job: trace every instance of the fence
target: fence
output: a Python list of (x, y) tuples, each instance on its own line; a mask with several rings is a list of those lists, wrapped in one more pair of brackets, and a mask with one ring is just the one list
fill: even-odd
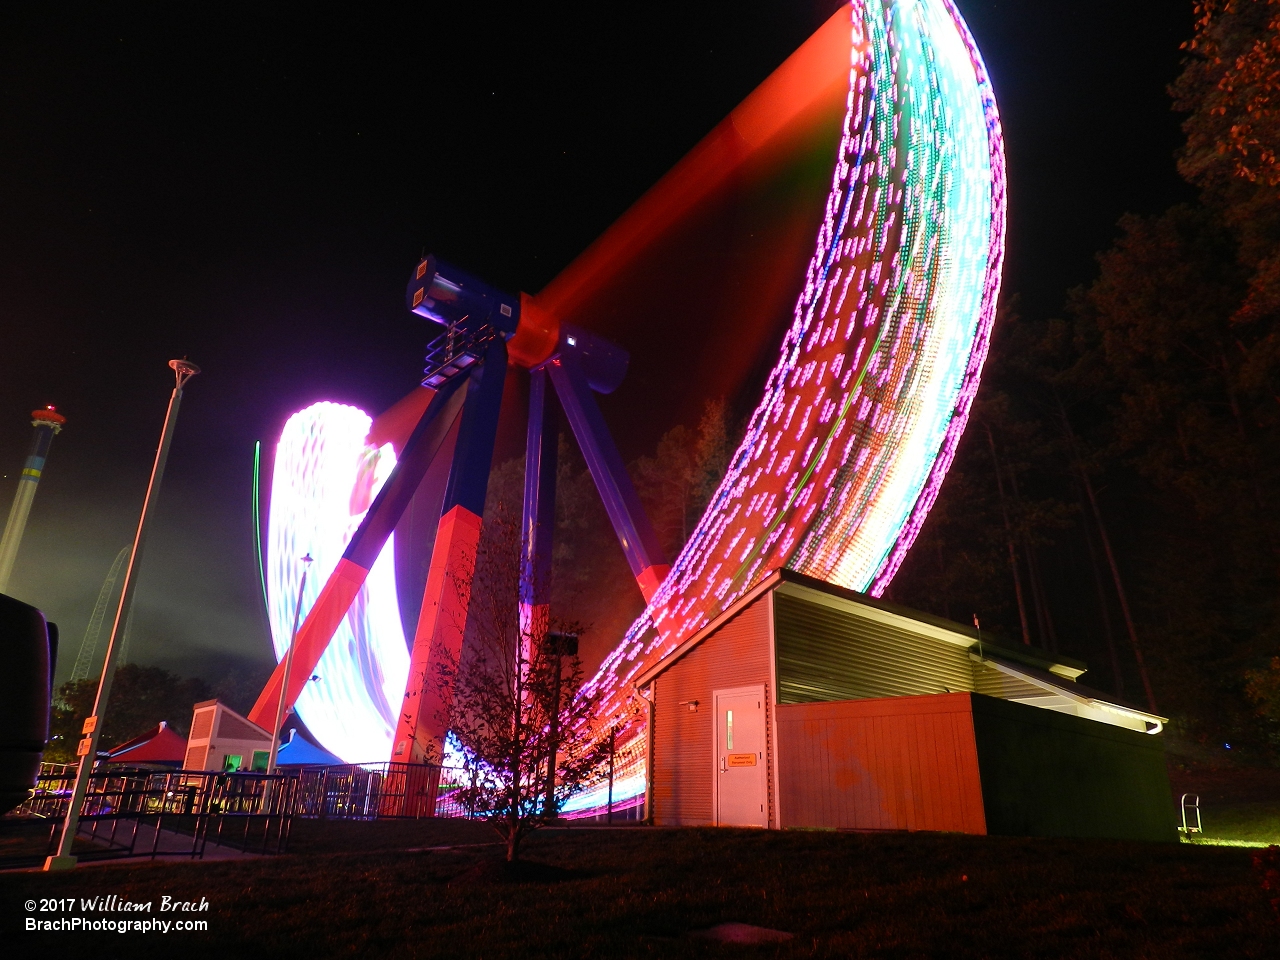
[[(107, 813), (263, 813), (350, 819), (449, 817), (469, 815), (457, 796), (466, 783), (464, 770), (436, 765), (386, 763), (308, 768), (276, 774), (193, 771), (158, 772), (132, 769), (109, 770), (92, 773), (82, 808), (82, 818)], [(75, 766), (45, 764), (30, 797), (14, 811), (17, 815), (64, 818), (76, 777)], [(271, 783), (283, 784), (272, 792)]]
[(470, 813), (459, 800), (459, 793), (465, 784), (465, 772), (458, 768), (415, 764), (384, 763), (305, 769), (297, 773), (298, 787), (295, 814), (299, 816), (341, 819), (372, 819), (442, 817), (466, 817)]
[[(462, 768), (418, 764), (384, 763), (310, 768), (276, 774), (193, 771), (156, 772), (136, 769), (102, 770), (92, 775), (81, 807), (79, 836), (95, 845), (95, 856), (204, 856), (207, 843), (258, 853), (278, 853), (286, 850), (293, 817), (363, 820), (477, 816), (463, 801), (470, 775)], [(75, 785), (75, 766), (45, 764), (30, 797), (14, 811), (13, 816), (49, 820), (49, 848), (53, 849)]]
[[(78, 836), (92, 844), (94, 854), (122, 856), (151, 855), (203, 856), (206, 842), (261, 853), (280, 853), (287, 847), (288, 835), (297, 804), (298, 780), (290, 775), (232, 774), (192, 771), (160, 772), (118, 770), (92, 774), (81, 806)], [(31, 796), (13, 812), (16, 816), (49, 820), (49, 845), (52, 850), (75, 787), (75, 770), (44, 767)]]

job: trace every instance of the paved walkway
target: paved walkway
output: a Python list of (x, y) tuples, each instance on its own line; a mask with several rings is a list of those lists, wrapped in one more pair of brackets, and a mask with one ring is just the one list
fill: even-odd
[[(77, 850), (78, 867), (105, 866), (116, 864), (136, 864), (153, 860), (152, 848), (155, 843), (155, 861), (168, 863), (201, 859), (192, 857), (193, 836), (162, 828), (157, 838), (155, 825), (138, 823), (131, 856), (112, 853), (106, 845), (90, 850)], [(245, 860), (262, 858), (263, 854), (243, 851), (235, 847), (210, 841), (205, 844), (202, 859), (208, 861)], [(134, 827), (133, 822), (124, 823), (117, 829), (115, 839), (118, 844), (127, 844)], [(29, 865), (6, 868), (0, 872), (29, 872), (42, 870), (43, 858), (37, 863), (34, 857)], [(76, 838), (93, 843), (91, 828), (83, 824)], [(98, 831), (98, 842), (104, 844), (110, 832)]]
[[(158, 830), (153, 824), (138, 822), (133, 847), (134, 853), (130, 856), (120, 856), (80, 861), (85, 865), (93, 864), (126, 862), (133, 863), (143, 859), (151, 859), (154, 843), (157, 860), (162, 857), (167, 860), (191, 857), (194, 840), (193, 836), (166, 829)], [(243, 851), (235, 847), (209, 841), (205, 843), (202, 860), (229, 860), (258, 858), (262, 854)], [(133, 828), (132, 824), (122, 824), (116, 835), (117, 841), (126, 841), (128, 834)], [(77, 835), (81, 838), (90, 839), (90, 832), (82, 828)]]

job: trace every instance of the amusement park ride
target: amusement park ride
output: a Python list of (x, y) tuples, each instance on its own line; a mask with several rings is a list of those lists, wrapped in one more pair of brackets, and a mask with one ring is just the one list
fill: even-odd
[[(452, 693), (431, 680), (435, 663), (455, 662), (461, 651), (469, 604), (468, 572), (476, 556), (508, 362), (531, 369), (522, 548), (521, 623), (542, 624), (548, 607), (559, 423), (548, 381), (555, 389), (646, 602), (653, 596), (669, 568), (592, 393), (611, 391), (621, 382), (627, 367), (626, 353), (608, 341), (567, 324), (554, 328), (544, 316), (536, 327), (521, 318), (538, 314), (529, 297), (504, 295), (463, 272), (427, 256), (417, 265), (406, 295), (408, 308), (444, 329), (429, 346), (422, 385), (430, 394), (423, 411), (400, 448), (397, 462), (377, 492), (297, 635), (285, 702), (293, 704), (362, 586), (450, 432), (455, 432), (450, 469), (410, 663), (410, 671), (391, 758), (394, 762), (421, 762), (442, 757)], [(257, 725), (268, 727), (286, 677), (283, 659), (249, 716)]]
[[(429, 256), (415, 266), (405, 305), (442, 331), (429, 348), (423, 385), (376, 421), (349, 407), (321, 403), (292, 417), (276, 451), (269, 532), (270, 604), (278, 666), (249, 717), (269, 727), (283, 693), (325, 745), (348, 761), (420, 761), (442, 755), (453, 693), (430, 680), (440, 659), (459, 654), (469, 610), (463, 575), (478, 544), (507, 366), (530, 371), (523, 517), (521, 618), (536, 623), (548, 602), (559, 405), (579, 445), (647, 607), (587, 685), (600, 696), (599, 729), (625, 724), (623, 742), (643, 740), (631, 682), (776, 569), (784, 567), (877, 597), (888, 586), (937, 495), (965, 425), (987, 350), (1001, 274), (1005, 212), (1004, 150), (994, 96), (978, 50), (951, 0), (855, 0), (842, 9), (539, 295), (509, 295)], [(694, 329), (714, 311), (786, 329), (777, 361), (719, 488), (679, 556), (667, 564), (594, 398), (620, 385), (629, 362), (623, 349), (586, 329), (597, 317), (639, 315), (658, 311)], [(424, 478), (447, 463), (448, 471), (416, 634), (406, 645), (394, 595), (392, 533)], [(819, 143), (826, 172), (809, 209), (761, 220), (757, 207)], [(315, 554), (313, 582), (322, 583), (295, 638), (291, 676), (283, 669), (301, 577), (298, 556)], [(687, 299), (668, 295), (681, 282), (693, 291)]]

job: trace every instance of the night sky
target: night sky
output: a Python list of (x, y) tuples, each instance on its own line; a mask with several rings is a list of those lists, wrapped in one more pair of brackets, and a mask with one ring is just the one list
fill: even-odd
[[(109, 9), (25, 3), (0, 8), (0, 508), (7, 512), (30, 435), (28, 411), (52, 402), (68, 417), (41, 483), (9, 592), (44, 609), (64, 630), (59, 680), (68, 674), (110, 560), (131, 540), (172, 381), (166, 360), (186, 355), (204, 368), (186, 394), (134, 611), (130, 658), (190, 675), (217, 673), (237, 658), (264, 661), (269, 646), (253, 555), (250, 487), (254, 441), (270, 446), (289, 414), (319, 399), (350, 402), (376, 414), (415, 386), (429, 330), (403, 310), (403, 284), (421, 251), (432, 251), (504, 288), (537, 292), (830, 15), (836, 2), (792, 2), (521, 5), (513, 14), (429, 2), (400, 17), (379, 9), (112, 4)], [(959, 2), (990, 68), (1004, 123), (1010, 176), (1009, 243), (1003, 296), (1017, 293), (1029, 317), (1055, 313), (1069, 287), (1088, 281), (1121, 213), (1154, 213), (1190, 194), (1172, 168), (1180, 133), (1166, 93), (1192, 25), (1191, 0)], [(627, 418), (625, 383), (608, 409), (627, 459), (644, 452), (669, 424), (650, 412)], [(654, 377), (660, 354), (624, 343), (637, 356), (632, 375)]]

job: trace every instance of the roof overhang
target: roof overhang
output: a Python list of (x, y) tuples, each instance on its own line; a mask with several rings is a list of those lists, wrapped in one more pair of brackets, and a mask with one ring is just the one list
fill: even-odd
[(1160, 732), (1167, 719), (1113, 700), (1074, 681), (1087, 671), (1085, 663), (1032, 648), (1012, 649), (983, 638), (980, 630), (862, 594), (786, 569), (773, 571), (714, 619), (684, 641), (633, 681), (634, 689), (642, 689), (770, 590), (847, 613), (966, 649), (971, 659), (1045, 691), (1045, 697), (1025, 701), (1046, 709), (1074, 713), (1153, 734)]
[(970, 652), (972, 661), (983, 663), (1006, 675), (1043, 690), (1047, 696), (1043, 698), (1011, 698), (1018, 701), (1061, 712), (1069, 712), (1151, 734), (1160, 734), (1167, 719), (1126, 704), (1117, 703), (1089, 688), (1044, 671), (1011, 662), (1002, 657)]
[(972, 651), (981, 650), (996, 653), (1001, 659), (1046, 671), (1071, 682), (1086, 672), (1086, 663), (1033, 648), (1015, 650), (991, 641), (974, 628), (885, 601), (786, 569), (773, 571), (713, 620), (678, 645), (658, 662), (642, 673), (633, 681), (635, 688), (643, 688), (666, 669), (764, 594), (772, 590), (846, 612), (864, 619), (903, 629)]

